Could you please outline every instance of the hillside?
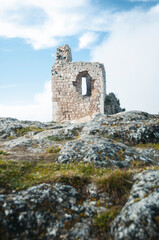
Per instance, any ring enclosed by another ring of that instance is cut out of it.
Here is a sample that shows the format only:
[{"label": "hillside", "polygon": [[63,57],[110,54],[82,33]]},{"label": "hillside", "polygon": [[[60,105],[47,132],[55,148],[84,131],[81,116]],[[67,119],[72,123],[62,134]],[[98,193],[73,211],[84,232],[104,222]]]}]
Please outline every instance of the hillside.
[{"label": "hillside", "polygon": [[86,123],[73,124],[68,122],[61,124],[54,122],[46,123],[27,121],[21,121],[11,118],[0,118],[0,239],[5,240],[36,240],[69,239],[94,240],[100,239],[117,240],[159,240],[159,115],[151,115],[145,112],[131,111],[108,116],[100,114],[96,115],[94,119]]}]

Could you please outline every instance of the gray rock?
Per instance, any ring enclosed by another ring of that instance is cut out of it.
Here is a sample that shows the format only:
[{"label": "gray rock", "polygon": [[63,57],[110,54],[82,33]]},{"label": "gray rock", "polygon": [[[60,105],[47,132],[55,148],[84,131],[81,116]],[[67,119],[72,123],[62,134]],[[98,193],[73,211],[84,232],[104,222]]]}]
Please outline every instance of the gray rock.
[{"label": "gray rock", "polygon": [[133,145],[140,143],[155,143],[159,142],[159,115],[151,115],[147,113],[138,111],[130,111],[128,112],[122,112],[114,115],[108,116],[100,114],[99,114],[91,121],[85,124],[82,130],[83,135],[84,134],[91,135],[97,135],[99,136],[104,135],[109,138],[120,140],[122,142],[126,144]]},{"label": "gray rock", "polygon": [[104,113],[107,114],[111,115],[114,114],[125,111],[125,109],[120,107],[120,103],[119,98],[118,100],[114,93],[110,92],[112,93],[110,93],[107,95],[106,95],[104,103]]},{"label": "gray rock", "polygon": [[140,154],[144,156],[153,159],[151,160],[155,160],[154,161],[158,166],[159,162],[159,150],[158,150],[151,148],[146,148],[140,147],[142,148],[136,147],[135,146],[135,150]]},{"label": "gray rock", "polygon": [[91,136],[83,135],[82,137],[77,140],[67,142],[62,149],[58,158],[58,162],[63,163],[78,162],[91,163],[99,167],[109,167],[113,166],[120,167],[128,167],[130,164],[130,162],[135,160],[142,161],[146,163],[152,163],[151,159],[145,157],[139,154],[133,149],[121,143],[115,142],[109,139],[97,137],[98,136]]},{"label": "gray rock", "polygon": [[[44,239],[48,240],[56,238],[61,239],[63,235],[68,239],[81,237],[79,239],[89,239],[91,234],[92,222],[92,218],[97,211],[95,207],[90,205],[85,206],[78,203],[78,200],[80,200],[80,196],[74,188],[70,186],[57,183],[58,184],[53,185],[49,184],[41,184],[22,191],[11,194],[5,195],[0,195],[0,230],[2,239],[30,239]],[[83,217],[79,215],[82,213]]]},{"label": "gray rock", "polygon": [[150,240],[154,239],[155,240],[159,239],[159,170],[157,171],[146,171],[141,173],[135,176],[135,183],[132,188],[128,201],[120,213],[116,218],[113,223],[111,230],[112,235],[114,240],[135,240],[133,239],[141,240],[145,239]]},{"label": "gray rock", "polygon": [[[27,148],[28,151],[33,152],[45,152],[47,148],[52,146],[52,145],[61,147],[62,145],[58,143],[57,145],[57,141],[68,140],[75,138],[79,133],[81,129],[81,126],[74,124],[69,125],[71,124],[66,125],[66,123],[63,127],[63,125],[55,127],[50,125],[50,128],[54,128],[52,129],[44,130],[41,132],[35,132],[31,131],[26,134],[25,135],[25,136],[20,137],[10,140],[5,143],[5,147],[6,151],[9,150],[19,147],[22,147]],[[9,132],[7,136],[11,136],[11,130],[10,132],[8,127]],[[11,127],[13,128],[12,124]]]}]

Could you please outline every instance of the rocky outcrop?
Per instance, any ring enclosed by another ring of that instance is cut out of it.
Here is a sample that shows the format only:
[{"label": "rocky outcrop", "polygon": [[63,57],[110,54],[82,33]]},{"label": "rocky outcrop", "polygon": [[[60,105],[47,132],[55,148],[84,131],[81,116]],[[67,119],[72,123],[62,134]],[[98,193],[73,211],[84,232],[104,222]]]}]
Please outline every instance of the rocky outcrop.
[{"label": "rocky outcrop", "polygon": [[135,239],[142,240],[144,239],[155,240],[159,239],[159,171],[146,171],[139,174],[134,177],[135,182],[130,193],[130,197],[129,197],[128,201],[120,213],[114,221],[111,230],[113,239],[118,240],[133,240]]},{"label": "rocky outcrop", "polygon": [[133,145],[141,143],[155,143],[159,142],[159,115],[152,115],[144,112],[136,111],[131,111],[129,112],[124,112],[109,116],[98,114],[95,119],[85,124],[83,129],[82,131],[87,134],[102,135],[109,138],[120,141],[126,144]]},{"label": "rocky outcrop", "polygon": [[77,192],[74,188],[68,185],[58,184],[53,185],[49,184],[41,184],[24,191],[7,195],[0,195],[0,231],[4,233],[2,239],[71,239],[77,239],[77,238],[85,240],[90,238],[92,231],[92,224],[91,218],[97,211],[95,207],[90,205],[84,204],[79,204],[78,202],[81,198]]},{"label": "rocky outcrop", "polygon": [[119,98],[118,100],[114,93],[110,92],[112,93],[110,93],[107,95],[106,95],[104,103],[104,113],[110,115],[125,111],[125,108],[121,108],[120,105],[120,103]]},{"label": "rocky outcrop", "polygon": [[91,163],[98,167],[113,167],[111,166],[120,167],[127,167],[131,165],[131,162],[136,161],[140,161],[148,164],[154,162],[149,158],[145,157],[139,154],[133,149],[121,143],[112,141],[112,140],[105,138],[103,138],[92,136],[83,135],[77,140],[67,142],[60,152],[58,160],[58,162],[63,163],[69,163],[74,162],[79,163],[77,162]]},{"label": "rocky outcrop", "polygon": [[72,124],[44,123],[29,121],[21,121],[11,118],[0,118],[0,239],[5,240],[15,239],[19,240],[23,239],[27,240],[73,239],[94,240],[98,239],[127,240],[138,240],[142,239],[155,240],[159,239],[159,132],[159,116],[137,111],[130,111],[111,115],[97,114],[94,119],[86,123]]}]

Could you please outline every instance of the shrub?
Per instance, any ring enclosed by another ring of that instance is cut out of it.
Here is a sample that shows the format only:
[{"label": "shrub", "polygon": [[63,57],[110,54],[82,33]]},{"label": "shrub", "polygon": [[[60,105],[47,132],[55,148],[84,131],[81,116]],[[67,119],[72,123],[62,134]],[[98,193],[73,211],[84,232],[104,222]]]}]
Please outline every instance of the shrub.
[{"label": "shrub", "polygon": [[61,148],[53,145],[52,147],[46,149],[47,152],[50,153],[59,153],[61,149]]},{"label": "shrub", "polygon": [[105,212],[101,213],[96,215],[94,219],[94,226],[99,228],[100,230],[104,231],[108,231],[108,227],[109,228],[111,223],[120,211],[121,209],[121,207],[117,206],[113,207],[112,207]]},{"label": "shrub", "polygon": [[0,150],[0,155],[8,155],[8,153],[7,153],[2,150]]}]

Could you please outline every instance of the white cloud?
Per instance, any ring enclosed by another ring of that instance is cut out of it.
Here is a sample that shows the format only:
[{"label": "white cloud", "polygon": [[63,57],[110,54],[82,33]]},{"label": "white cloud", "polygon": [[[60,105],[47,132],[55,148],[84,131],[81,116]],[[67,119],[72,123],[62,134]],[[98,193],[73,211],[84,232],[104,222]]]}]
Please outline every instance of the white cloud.
[{"label": "white cloud", "polygon": [[125,107],[129,110],[137,109],[153,113],[159,112],[159,96],[158,92],[159,86],[159,70],[158,66],[159,58],[159,49],[158,45],[159,39],[159,5],[156,6],[147,11],[140,10],[138,9],[127,12],[123,12],[116,15],[116,20],[112,27],[108,38],[105,39],[101,45],[95,48],[92,52],[92,57],[93,61],[97,61],[104,62],[107,73],[107,82],[108,90],[117,93],[123,107]]},{"label": "white cloud", "polygon": [[44,91],[41,93],[36,94],[34,97],[34,101],[32,104],[28,105],[10,105],[0,104],[0,117],[10,117],[17,118],[21,120],[30,120],[47,121],[51,121],[51,111],[52,107],[51,98],[51,85],[50,81],[48,82],[46,82],[44,86]]},{"label": "white cloud", "polygon": [[[91,43],[97,36],[93,31],[106,31],[110,26],[114,19],[110,11],[103,10],[95,8],[94,7],[91,0],[60,0],[56,1],[44,0],[27,0],[23,1],[19,0],[0,0],[0,37],[13,38],[20,38],[25,39],[26,42],[34,47],[34,49],[38,49],[50,47],[55,46],[61,41],[62,37],[73,36],[77,35],[82,37],[79,40],[83,42],[79,45],[84,45],[85,48],[87,43]],[[83,44],[85,40],[86,44]]]},{"label": "white cloud", "polygon": [[79,47],[80,49],[85,48],[90,48],[91,44],[95,42],[98,38],[98,34],[97,34],[93,32],[87,32],[85,33],[80,37],[79,42]]},{"label": "white cloud", "polygon": [[[159,77],[159,70],[158,66],[159,58],[159,50],[158,46],[159,38],[159,4],[151,9],[146,11],[139,9],[135,9],[128,12],[114,12],[106,10],[94,8],[91,0],[60,0],[56,1],[44,0],[0,0],[0,37],[13,38],[22,38],[36,49],[46,48],[57,45],[63,37],[72,36],[79,36],[79,48],[89,48],[97,40],[98,36],[97,32],[109,32],[108,36],[101,45],[92,50],[92,61],[104,62],[107,72],[107,81],[108,91],[113,91],[118,94],[123,106],[130,110],[133,109],[138,109],[150,112],[159,112],[159,100],[158,93],[159,85],[158,81]],[[36,95],[33,104],[24,106],[20,105],[14,106],[4,105],[0,105],[0,112],[1,116],[9,116],[16,117],[20,119],[28,119],[46,121],[51,120],[51,100],[50,85],[46,84],[44,92]]]},{"label": "white cloud", "polygon": [[[72,36],[78,34],[88,27],[92,17],[90,16],[90,21],[87,15],[91,15],[91,9],[90,0],[60,0],[56,1],[44,0],[27,0],[23,1],[19,0],[0,0],[0,36],[10,38],[23,38],[36,49],[44,48],[54,46],[58,43],[60,37],[68,36]],[[84,11],[85,8],[88,11]]]}]

